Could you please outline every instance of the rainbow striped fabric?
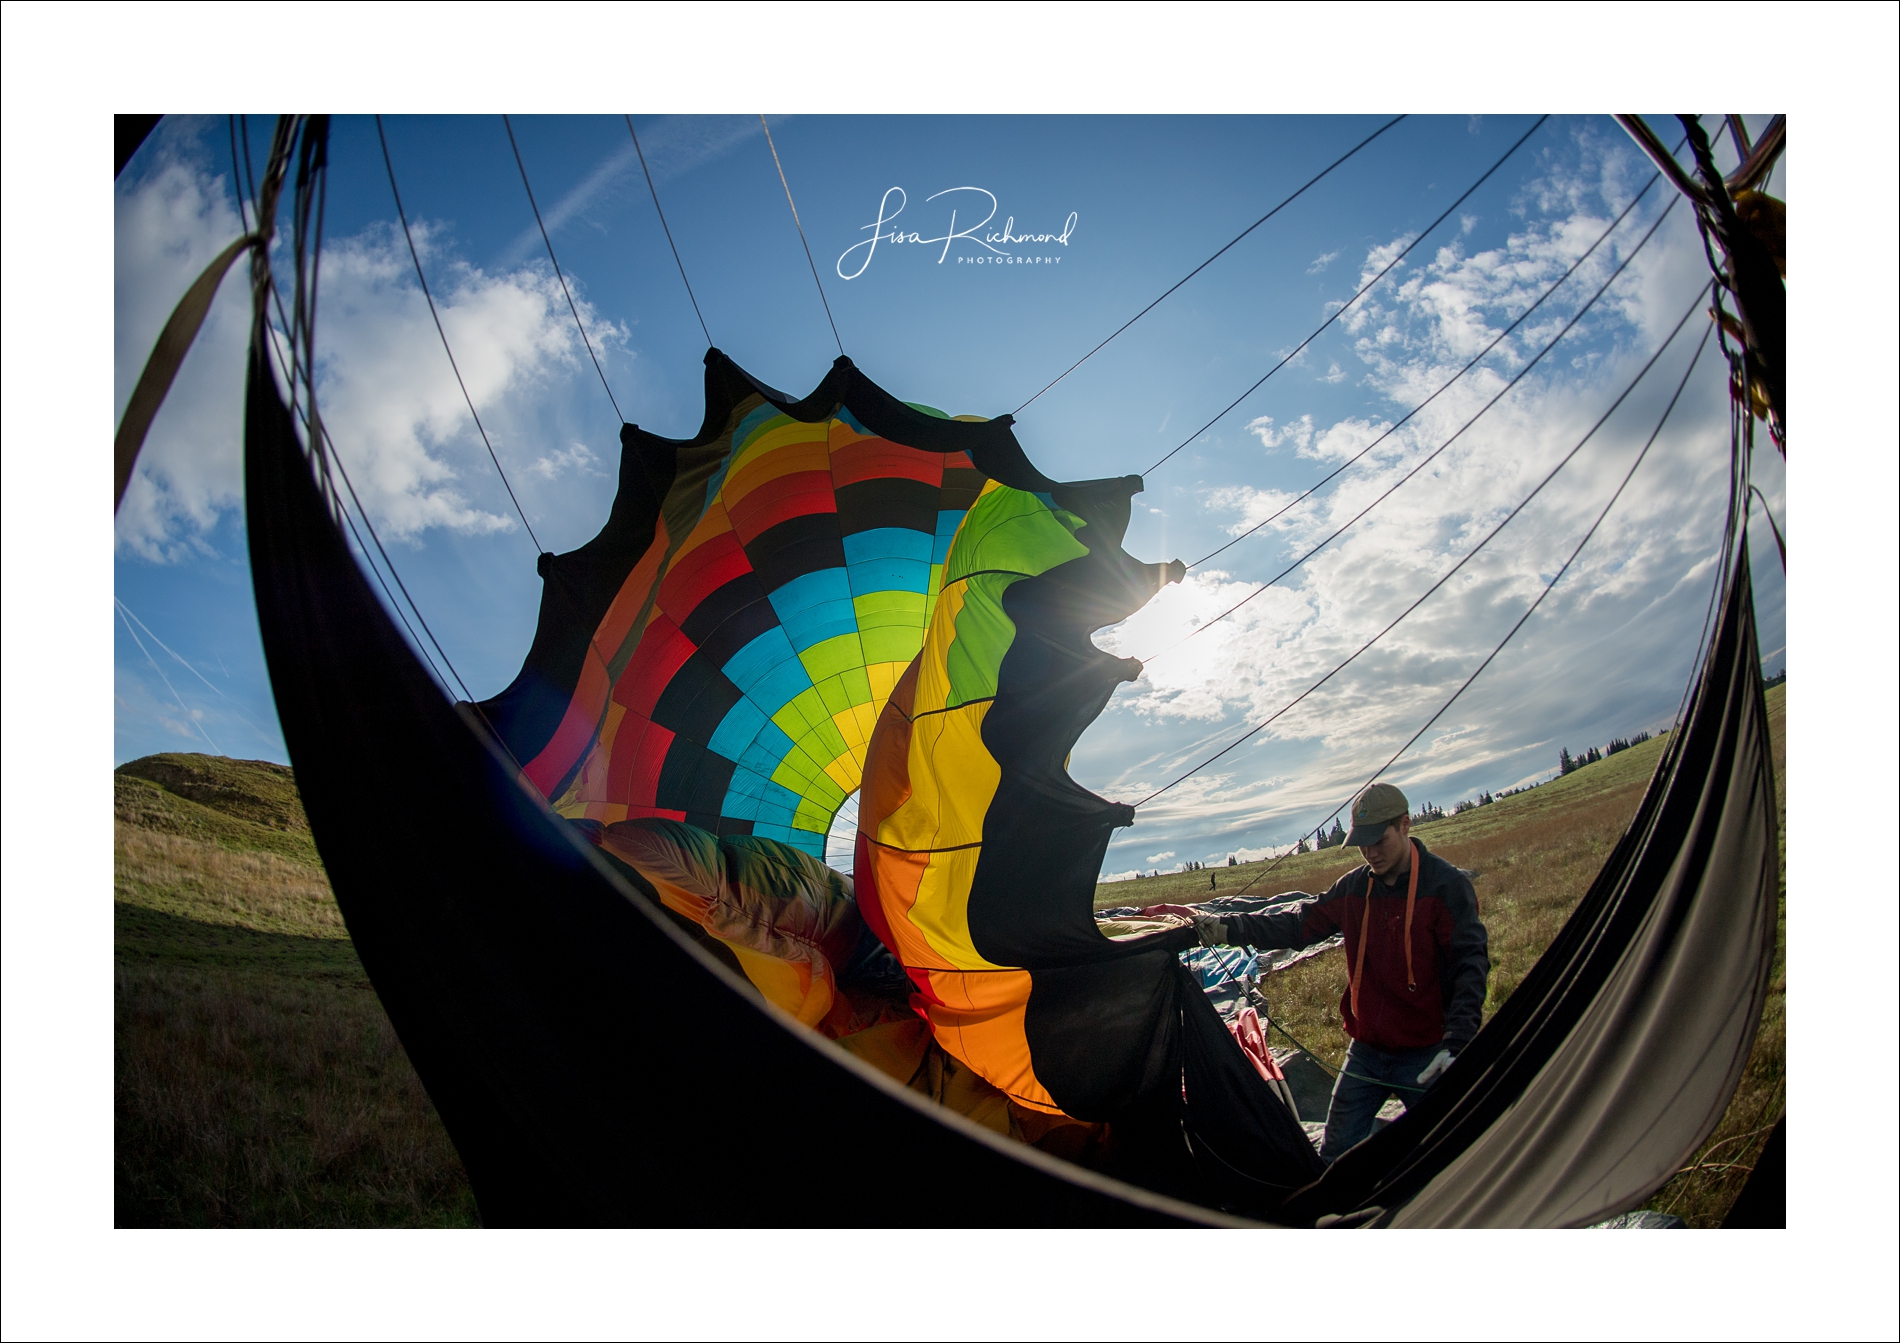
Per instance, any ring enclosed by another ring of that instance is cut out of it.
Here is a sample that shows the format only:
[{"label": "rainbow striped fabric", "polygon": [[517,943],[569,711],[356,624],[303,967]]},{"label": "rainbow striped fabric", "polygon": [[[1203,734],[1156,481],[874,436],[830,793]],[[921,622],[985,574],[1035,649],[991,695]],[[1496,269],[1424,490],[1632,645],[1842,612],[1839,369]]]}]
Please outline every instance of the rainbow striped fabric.
[{"label": "rainbow striped fabric", "polygon": [[827,831],[844,800],[857,788],[872,727],[901,674],[922,647],[942,583],[950,540],[984,482],[967,455],[920,451],[876,436],[841,407],[828,419],[806,424],[755,395],[733,410],[726,434],[682,452],[653,540],[590,639],[587,662],[561,725],[524,771],[545,792],[569,780],[553,804],[560,814],[609,823],[643,816],[681,821],[721,834],[745,833],[776,839],[822,858]]}]

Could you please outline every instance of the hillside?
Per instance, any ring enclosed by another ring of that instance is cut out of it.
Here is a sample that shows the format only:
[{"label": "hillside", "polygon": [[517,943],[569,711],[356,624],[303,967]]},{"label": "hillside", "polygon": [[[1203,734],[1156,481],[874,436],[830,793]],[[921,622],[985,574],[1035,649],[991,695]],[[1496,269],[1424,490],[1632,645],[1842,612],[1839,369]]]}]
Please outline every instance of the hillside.
[{"label": "hillside", "polygon": [[274,764],[170,753],[134,761],[115,770],[115,1222],[117,1226],[469,1225],[474,1205],[460,1162],[362,971],[317,855],[290,770]]}]

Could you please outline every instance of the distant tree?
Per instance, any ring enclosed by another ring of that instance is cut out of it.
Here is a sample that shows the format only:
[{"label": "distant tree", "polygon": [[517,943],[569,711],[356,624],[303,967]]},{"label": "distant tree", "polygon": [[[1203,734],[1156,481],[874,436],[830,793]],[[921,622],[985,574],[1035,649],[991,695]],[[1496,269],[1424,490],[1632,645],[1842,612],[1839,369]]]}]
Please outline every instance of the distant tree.
[{"label": "distant tree", "polygon": [[1560,774],[1566,776],[1576,769],[1577,765],[1567,748],[1560,748]]},{"label": "distant tree", "polygon": [[1237,860],[1236,856],[1230,854],[1227,865],[1231,867],[1237,865]]},{"label": "distant tree", "polygon": [[1347,833],[1336,819],[1326,837],[1326,847],[1339,847],[1344,845]]},{"label": "distant tree", "polygon": [[1294,851],[1297,854],[1304,854],[1310,852],[1306,839],[1303,835],[1299,840]]}]

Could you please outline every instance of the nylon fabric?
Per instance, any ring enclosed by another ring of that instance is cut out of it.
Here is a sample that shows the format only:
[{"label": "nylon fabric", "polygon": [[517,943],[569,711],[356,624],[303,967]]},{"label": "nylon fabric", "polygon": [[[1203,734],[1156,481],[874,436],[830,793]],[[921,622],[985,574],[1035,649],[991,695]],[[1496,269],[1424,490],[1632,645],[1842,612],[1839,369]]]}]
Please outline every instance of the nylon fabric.
[{"label": "nylon fabric", "polygon": [[[519,783],[514,762],[487,742],[479,719],[446,703],[367,585],[322,501],[254,330],[245,410],[246,523],[262,640],[279,714],[317,844],[357,952],[466,1166],[486,1226],[1027,1226],[1178,1225],[1232,1220],[1057,1161],[955,1116],[781,1014],[671,922],[664,909]],[[772,1150],[811,1174],[788,1193],[783,1170],[738,1157],[758,1150],[761,1123],[769,1124]],[[894,1171],[929,1178],[928,1208],[863,1192],[888,1187]],[[413,786],[424,761],[433,785]]]}]

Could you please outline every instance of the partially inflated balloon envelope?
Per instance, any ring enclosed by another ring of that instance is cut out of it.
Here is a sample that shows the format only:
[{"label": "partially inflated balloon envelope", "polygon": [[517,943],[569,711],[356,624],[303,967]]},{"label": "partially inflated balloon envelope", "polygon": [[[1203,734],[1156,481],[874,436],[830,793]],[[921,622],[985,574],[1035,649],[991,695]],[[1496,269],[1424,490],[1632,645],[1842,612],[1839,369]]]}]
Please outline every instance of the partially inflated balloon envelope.
[{"label": "partially inflated balloon envelope", "polygon": [[[534,645],[515,684],[478,708],[518,761],[524,778],[784,1010],[901,1076],[921,1066],[921,1021],[940,1049],[1023,1114],[1107,1121],[1180,1090],[1185,1028],[1230,1040],[1170,949],[1104,936],[1091,913],[1095,881],[1113,827],[1133,824],[1133,809],[1095,797],[1066,774],[1068,751],[1139,664],[1100,652],[1090,632],[1125,618],[1181,573],[1180,564],[1140,563],[1120,548],[1139,477],[1056,483],[1031,466],[1006,419],[954,418],[894,399],[841,359],[814,394],[798,402],[759,384],[716,351],[708,355],[706,423],[685,443],[625,428],[618,495],[603,532],[577,552],[542,558],[545,593]],[[845,984],[878,945],[909,996],[902,1023]],[[822,866],[825,837],[840,806],[862,786],[854,884]],[[1310,1149],[1283,1113],[1293,1175],[1310,1177]],[[866,1043],[909,1029],[917,1049]]]}]

